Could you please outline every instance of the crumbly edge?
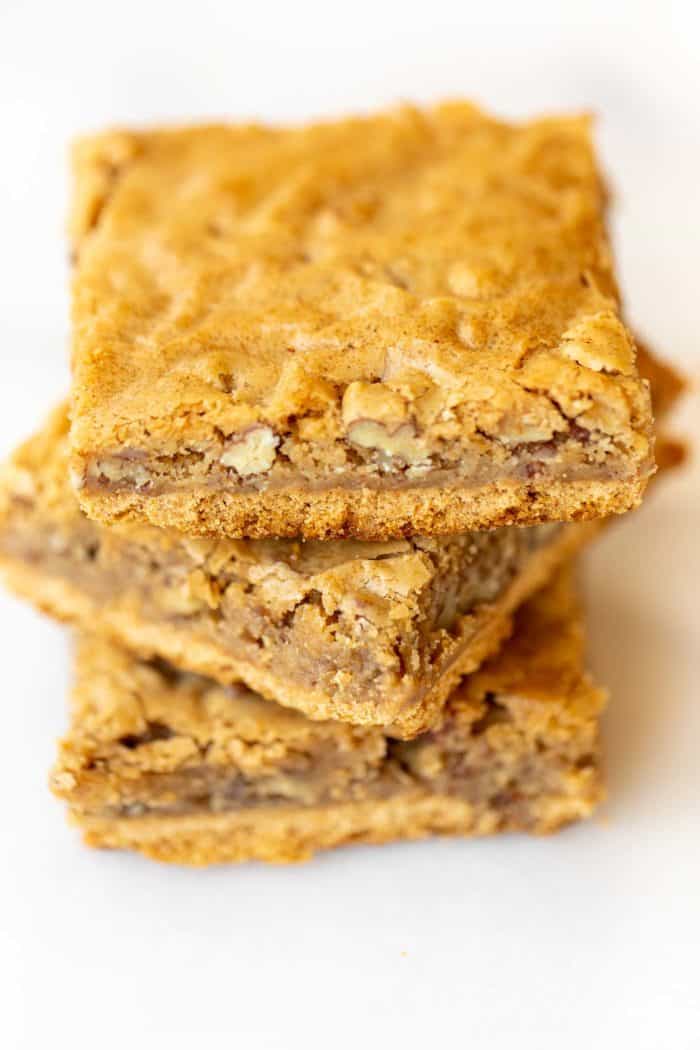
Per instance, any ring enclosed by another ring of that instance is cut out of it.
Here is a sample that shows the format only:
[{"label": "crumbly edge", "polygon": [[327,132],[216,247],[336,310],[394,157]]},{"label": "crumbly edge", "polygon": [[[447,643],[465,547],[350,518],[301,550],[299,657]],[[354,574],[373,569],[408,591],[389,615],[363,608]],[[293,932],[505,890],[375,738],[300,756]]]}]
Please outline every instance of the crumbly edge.
[{"label": "crumbly edge", "polygon": [[[194,535],[225,535],[233,537],[299,536],[323,540],[353,536],[369,540],[384,540],[414,534],[439,535],[511,525],[531,525],[545,522],[588,519],[631,510],[640,503],[652,468],[650,464],[635,477],[600,479],[529,478],[519,483],[511,479],[500,479],[466,488],[463,483],[384,490],[360,486],[350,489],[282,489],[252,493],[234,489],[229,492],[208,488],[150,494],[138,490],[114,491],[78,484],[77,493],[81,507],[91,518],[109,524],[124,521],[146,521],[159,526],[170,526]],[[684,380],[641,342],[638,352],[638,366],[641,376],[650,383],[654,412],[661,418],[684,390]],[[72,468],[77,479],[84,477],[86,458],[73,454]]]},{"label": "crumbly edge", "polygon": [[[7,467],[0,486],[0,547],[6,559],[25,562],[88,593],[96,605],[110,605],[152,625],[171,621],[180,638],[214,644],[230,678],[255,674],[255,685],[272,698],[279,698],[280,683],[327,698],[330,693],[350,712],[357,701],[378,707],[391,695],[395,712],[420,701],[420,697],[500,611],[494,607],[513,579],[525,569],[535,550],[550,544],[559,525],[463,534],[443,539],[419,538],[387,544],[261,541],[192,540],[177,532],[144,525],[103,530],[83,516],[68,485],[63,449],[67,421],[59,409],[37,435],[20,448]],[[391,722],[391,709],[366,718]],[[494,646],[508,626],[493,625]]]},{"label": "crumbly edge", "polygon": [[[24,474],[18,472],[6,526],[0,529],[0,549],[6,557],[39,567],[45,574],[64,579],[100,607],[135,610],[139,619],[152,624],[170,624],[182,635],[212,643],[240,669],[252,665],[258,677],[323,696],[333,695],[349,712],[357,704],[386,709],[378,717],[390,719],[389,696],[395,711],[418,701],[456,657],[488,623],[491,609],[539,550],[545,549],[560,526],[466,534],[448,541],[416,540],[414,544],[348,545],[346,562],[316,565],[313,550],[304,571],[303,546],[295,544],[259,562],[245,560],[249,550],[234,550],[235,545],[209,541],[191,542],[153,528],[122,531],[101,528],[78,514],[66,520],[42,505],[39,494],[33,508],[21,493]],[[331,545],[340,557],[347,540]],[[286,560],[300,546],[299,562]],[[322,559],[324,544],[314,545]],[[270,685],[273,700],[280,689]]]},{"label": "crumbly edge", "polygon": [[[484,834],[517,829],[541,834],[589,813],[602,795],[598,756],[598,720],[606,698],[582,669],[585,633],[569,570],[565,571],[520,611],[513,640],[479,672],[466,678],[451,697],[437,730],[409,743],[389,740],[377,731],[357,731],[338,723],[317,724],[239,691],[226,695],[213,682],[177,674],[163,665],[150,666],[93,635],[79,646],[71,729],[62,744],[52,778],[53,791],[68,802],[71,816],[91,845],[133,848],[160,859],[192,864],[254,859],[277,861],[304,859],[317,850],[357,841],[384,841],[435,834]],[[221,778],[233,777],[233,795],[220,794]]]},{"label": "crumbly edge", "polygon": [[521,802],[557,790],[567,772],[594,768],[597,756],[597,721],[606,697],[582,670],[585,633],[569,570],[562,573],[519,612],[515,634],[509,644],[481,670],[463,679],[448,700],[436,729],[409,742],[392,740],[379,730],[359,729],[340,722],[314,722],[254,695],[241,686],[225,689],[208,679],[178,672],[170,665],[144,661],[94,635],[79,638],[69,734],[61,741],[51,788],[76,811],[97,816],[168,815],[284,805],[321,806],[332,802],[387,798],[417,787],[480,804],[487,800]]},{"label": "crumbly edge", "polygon": [[598,776],[585,770],[562,784],[561,792],[533,799],[528,806],[510,806],[506,803],[474,805],[462,800],[420,791],[385,800],[338,804],[311,810],[302,807],[275,811],[235,812],[207,815],[107,819],[71,814],[72,822],[81,828],[87,846],[136,850],[152,860],[191,866],[254,860],[276,863],[290,863],[308,860],[318,851],[351,844],[379,844],[397,840],[415,840],[433,836],[483,836],[502,832],[521,831],[540,835],[551,833],[574,821],[588,817],[605,795]]},{"label": "crumbly edge", "polygon": [[513,809],[560,790],[573,776],[596,777],[598,758],[597,723],[606,695],[572,667],[560,685],[562,697],[548,696],[539,703],[531,697],[456,696],[440,729],[409,742],[394,741],[377,732],[347,748],[330,730],[294,740],[281,733],[276,741],[236,736],[235,714],[232,727],[210,724],[211,739],[204,746],[185,733],[168,732],[167,723],[150,726],[140,739],[127,735],[112,742],[97,742],[77,715],[68,736],[62,741],[50,784],[55,794],[67,801],[74,814],[102,817],[182,816],[257,809],[262,811],[300,806],[311,810],[338,802],[378,801],[422,790],[483,805]]},{"label": "crumbly edge", "polygon": [[88,625],[145,656],[158,655],[178,667],[210,677],[223,684],[242,679],[252,689],[268,698],[295,709],[316,720],[337,719],[359,725],[378,725],[399,738],[410,738],[434,725],[446,699],[461,676],[474,670],[496,650],[510,629],[510,617],[517,607],[546,582],[556,570],[599,531],[602,523],[596,521],[565,527],[553,539],[550,545],[534,553],[498,601],[477,611],[473,634],[468,643],[456,644],[440,676],[429,690],[411,703],[392,704],[389,697],[379,712],[376,705],[345,704],[337,695],[313,694],[309,689],[286,681],[282,683],[272,674],[247,661],[236,661],[221,645],[199,638],[192,638],[189,632],[173,625],[148,622],[131,603],[102,607],[69,581],[46,575],[40,569],[6,557],[0,558],[0,567],[10,588],[55,618],[79,625]]},{"label": "crumbly edge", "polygon": [[[51,789],[73,807],[89,813],[179,812],[204,807],[212,811],[263,805],[323,803],[361,797],[376,789],[387,751],[386,737],[378,730],[358,728],[345,723],[314,722],[295,712],[262,699],[241,684],[222,687],[212,680],[181,671],[161,660],[146,660],[96,634],[80,632],[75,643],[69,731],[59,743],[58,755],[51,779]],[[388,789],[397,777],[385,776],[381,787]]]},{"label": "crumbly edge", "polygon": [[194,535],[263,538],[271,536],[326,540],[352,537],[375,542],[419,534],[435,536],[514,525],[525,526],[561,521],[586,520],[627,512],[640,504],[648,479],[641,477],[625,481],[568,481],[530,482],[522,487],[503,481],[467,491],[463,486],[395,491],[333,489],[324,492],[298,491],[262,492],[256,495],[213,491],[148,496],[137,491],[104,492],[83,488],[76,493],[82,508],[90,518],[108,525],[123,521],[142,521]]},{"label": "crumbly edge", "polygon": [[[243,495],[264,492],[355,489],[390,491],[451,488],[478,489],[496,482],[511,482],[515,487],[533,481],[562,479],[620,481],[647,475],[653,468],[651,453],[624,456],[609,436],[588,431],[570,421],[570,433],[513,446],[502,453],[503,462],[490,463],[488,457],[468,444],[451,443],[443,452],[417,449],[417,440],[404,424],[394,431],[370,420],[359,420],[355,426],[367,428],[358,435],[367,445],[342,443],[347,464],[343,469],[336,462],[330,467],[319,462],[322,451],[291,435],[280,435],[264,424],[252,425],[234,439],[218,433],[207,440],[153,448],[147,446],[132,448],[126,444],[91,455],[77,455],[73,462],[76,487],[101,492],[138,491],[150,497],[183,492],[224,491]],[[381,446],[382,432],[387,450]]]}]

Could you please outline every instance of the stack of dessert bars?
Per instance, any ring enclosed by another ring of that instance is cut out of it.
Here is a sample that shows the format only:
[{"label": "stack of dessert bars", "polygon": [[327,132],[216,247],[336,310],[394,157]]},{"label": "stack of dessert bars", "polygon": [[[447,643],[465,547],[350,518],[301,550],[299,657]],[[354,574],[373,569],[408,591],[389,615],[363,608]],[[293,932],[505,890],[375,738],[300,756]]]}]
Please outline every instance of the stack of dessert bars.
[{"label": "stack of dessert bars", "polygon": [[[604,221],[605,197],[585,117],[561,117],[512,126],[458,103],[296,128],[209,126],[97,135],[75,150],[72,393],[4,468],[0,498],[0,562],[9,587],[76,630],[75,675],[68,735],[61,741],[51,783],[90,845],[131,848],[161,860],[195,864],[252,859],[289,862],[338,844],[509,831],[548,832],[591,813],[602,795],[597,728],[606,697],[584,668],[582,620],[569,563],[610,517],[636,507],[655,468],[651,394],[659,415],[680,390],[676,376],[636,346],[621,313]],[[656,440],[656,461],[673,453]]]}]

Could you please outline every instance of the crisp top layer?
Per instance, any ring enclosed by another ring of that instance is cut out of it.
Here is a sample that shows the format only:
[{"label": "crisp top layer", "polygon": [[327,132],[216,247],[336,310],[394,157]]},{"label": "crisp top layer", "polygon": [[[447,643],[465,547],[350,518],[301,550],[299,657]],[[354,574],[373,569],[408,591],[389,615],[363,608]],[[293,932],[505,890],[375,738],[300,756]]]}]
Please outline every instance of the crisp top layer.
[{"label": "crisp top layer", "polygon": [[211,126],[137,133],[114,132],[82,141],[75,150],[76,183],[72,227],[77,256],[74,286],[74,450],[85,455],[124,447],[176,449],[215,435],[228,437],[265,423],[279,435],[292,421],[304,441],[330,441],[353,420],[388,412],[392,428],[408,416],[438,441],[465,440],[484,445],[548,440],[571,424],[612,434],[634,459],[646,455],[649,412],[647,392],[636,373],[634,344],[619,317],[616,288],[603,220],[604,194],[593,154],[586,117],[545,119],[514,127],[492,119],[467,104],[451,104],[424,111],[406,108],[371,118],[293,128]]}]

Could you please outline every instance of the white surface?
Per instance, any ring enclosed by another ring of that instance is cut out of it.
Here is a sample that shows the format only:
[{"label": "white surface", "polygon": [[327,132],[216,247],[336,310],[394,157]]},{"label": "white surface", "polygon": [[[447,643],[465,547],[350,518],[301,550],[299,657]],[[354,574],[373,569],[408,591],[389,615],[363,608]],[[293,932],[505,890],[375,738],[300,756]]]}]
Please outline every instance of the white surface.
[{"label": "white surface", "polygon": [[[216,1033],[244,1049],[447,1045],[534,1050],[631,1047],[635,1050],[689,1050],[700,1045],[698,993],[700,656],[698,613],[700,503],[698,466],[668,484],[635,519],[610,532],[589,560],[593,664],[615,693],[605,729],[611,797],[600,819],[548,841],[450,842],[345,851],[297,869],[239,868],[198,873],[165,869],[134,857],[86,852],[44,787],[55,736],[65,727],[66,644],[62,631],[2,594],[0,601],[3,672],[3,850],[0,879],[0,1044],[5,1047],[198,1046],[197,1036]],[[617,245],[631,316],[676,363],[697,374],[700,118],[697,27],[692,4],[443,3],[411,4],[198,3],[42,4],[5,0],[0,9],[0,232],[1,455],[26,434],[65,385],[64,150],[69,136],[109,122],[216,115],[286,118],[365,107],[396,99],[466,93],[511,116],[560,105],[600,110],[600,144],[618,192]],[[697,400],[686,404],[683,422],[700,439]]]}]

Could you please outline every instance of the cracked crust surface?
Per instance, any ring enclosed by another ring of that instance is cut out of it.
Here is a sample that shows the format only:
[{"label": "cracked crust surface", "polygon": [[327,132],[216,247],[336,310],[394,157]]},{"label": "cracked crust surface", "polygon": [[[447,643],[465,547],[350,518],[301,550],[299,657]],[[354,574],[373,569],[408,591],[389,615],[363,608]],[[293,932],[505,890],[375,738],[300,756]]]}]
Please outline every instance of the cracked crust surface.
[{"label": "cracked crust surface", "polygon": [[98,637],[83,636],[78,645],[70,731],[61,744],[51,780],[53,791],[67,802],[73,818],[91,845],[133,848],[159,860],[196,864],[257,859],[280,862],[305,859],[317,850],[352,842],[377,842],[435,834],[472,835],[514,830],[542,833],[589,814],[602,795],[598,755],[598,719],[606,697],[583,670],[583,626],[568,571],[519,611],[514,635],[497,657],[457,685],[434,730],[408,743],[391,740],[378,729],[359,729],[332,722],[313,722],[260,699],[243,687],[226,688],[160,663],[148,663]]},{"label": "cracked crust surface", "polygon": [[423,111],[407,108],[368,118],[294,128],[212,126],[138,132],[116,131],[85,140],[76,148],[73,235],[78,256],[74,285],[73,469],[82,506],[99,520],[142,519],[196,533],[365,537],[372,539],[589,517],[625,510],[638,502],[653,464],[648,389],[637,373],[635,344],[622,322],[603,217],[604,197],[586,118],[562,117],[509,126],[457,102]]}]

